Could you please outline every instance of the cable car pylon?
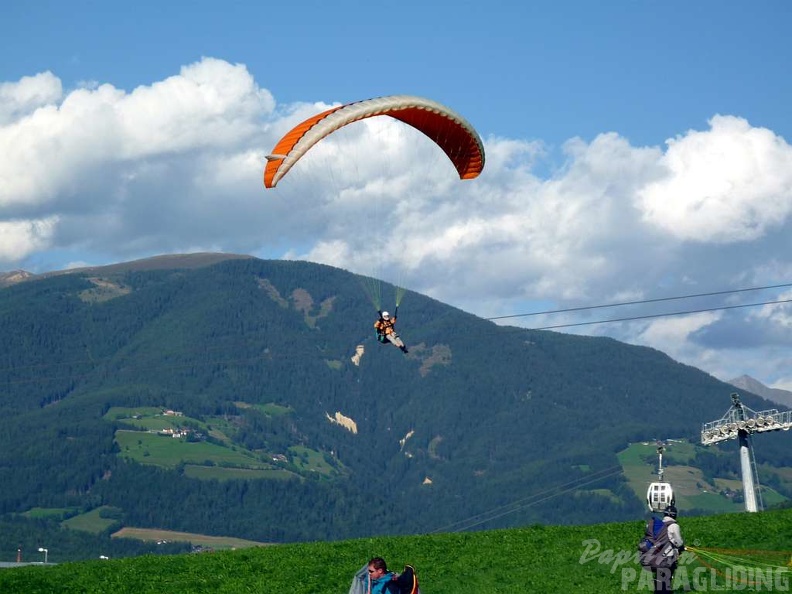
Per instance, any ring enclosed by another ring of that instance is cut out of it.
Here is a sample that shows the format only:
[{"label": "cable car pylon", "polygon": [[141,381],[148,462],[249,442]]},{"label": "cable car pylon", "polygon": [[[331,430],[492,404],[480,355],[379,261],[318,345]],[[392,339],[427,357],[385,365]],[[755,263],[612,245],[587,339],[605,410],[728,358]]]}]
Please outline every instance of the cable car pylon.
[{"label": "cable car pylon", "polygon": [[788,431],[792,426],[792,411],[784,411],[780,412],[776,409],[756,412],[741,403],[738,393],[731,393],[732,406],[721,419],[704,424],[701,433],[701,444],[710,445],[735,438],[739,440],[742,480],[746,512],[756,512],[762,509],[761,490],[757,488],[759,484],[751,439],[751,434],[781,430]]}]

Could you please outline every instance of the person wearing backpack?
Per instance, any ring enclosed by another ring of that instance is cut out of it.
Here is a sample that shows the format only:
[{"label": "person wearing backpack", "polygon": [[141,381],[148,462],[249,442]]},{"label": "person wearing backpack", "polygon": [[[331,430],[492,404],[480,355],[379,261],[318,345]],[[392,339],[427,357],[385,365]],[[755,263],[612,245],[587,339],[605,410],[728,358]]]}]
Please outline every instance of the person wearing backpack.
[{"label": "person wearing backpack", "polygon": [[639,545],[640,557],[640,562],[643,568],[652,572],[654,581],[654,592],[660,594],[667,594],[672,592],[673,575],[678,564],[679,556],[685,549],[680,527],[676,520],[677,516],[677,509],[673,504],[664,509],[664,517],[660,520],[654,517],[648,519],[644,537]]},{"label": "person wearing backpack", "polygon": [[384,559],[380,557],[376,557],[369,560],[367,569],[368,577],[368,593],[373,594],[399,594],[398,586],[395,581],[396,575],[394,572],[388,571],[386,563]]},{"label": "person wearing backpack", "polygon": [[400,586],[397,581],[397,574],[388,570],[385,560],[381,557],[374,557],[356,573],[349,590],[349,594],[401,594]]},{"label": "person wearing backpack", "polygon": [[403,573],[399,574],[388,570],[385,560],[380,557],[374,557],[356,573],[349,590],[349,594],[422,594],[418,585],[418,578],[414,567],[410,565],[405,565]]}]

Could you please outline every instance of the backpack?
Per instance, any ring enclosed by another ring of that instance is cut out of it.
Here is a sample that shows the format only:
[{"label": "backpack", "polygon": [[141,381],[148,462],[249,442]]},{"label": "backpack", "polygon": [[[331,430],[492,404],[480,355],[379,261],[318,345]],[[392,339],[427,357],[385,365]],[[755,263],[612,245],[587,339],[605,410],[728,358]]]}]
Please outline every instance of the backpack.
[{"label": "backpack", "polygon": [[417,574],[413,566],[409,565],[405,565],[404,570],[398,577],[396,580],[399,588],[400,594],[422,594],[419,587]]},{"label": "backpack", "polygon": [[[679,557],[679,551],[670,541],[668,534],[668,529],[670,525],[676,523],[675,521],[667,522],[654,518],[647,522],[646,534],[644,539],[639,544],[639,550],[641,554],[639,559],[642,566],[654,569],[665,568],[670,568],[675,566]],[[653,535],[652,538],[649,538],[650,527]],[[657,529],[659,521],[659,531]]]},{"label": "backpack", "polygon": [[642,554],[648,553],[655,543],[655,540],[659,534],[663,526],[663,520],[654,516],[647,521],[644,536],[638,544],[638,551]]},{"label": "backpack", "polygon": [[[410,565],[405,565],[403,573],[397,575],[393,581],[388,584],[387,591],[394,594],[421,594],[418,582],[417,574],[414,567]],[[367,589],[366,585],[368,576],[367,571],[368,565],[366,564],[356,573],[353,579],[349,590],[349,594],[367,594]]]}]

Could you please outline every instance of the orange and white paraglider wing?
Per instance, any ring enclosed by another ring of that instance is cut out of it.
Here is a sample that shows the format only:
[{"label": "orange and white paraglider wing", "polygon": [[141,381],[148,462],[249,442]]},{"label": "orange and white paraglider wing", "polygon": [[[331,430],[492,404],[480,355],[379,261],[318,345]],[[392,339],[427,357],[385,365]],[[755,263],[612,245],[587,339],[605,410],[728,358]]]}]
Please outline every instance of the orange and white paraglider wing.
[{"label": "orange and white paraglider wing", "polygon": [[419,130],[438,145],[452,162],[462,180],[476,178],[483,169],[485,157],[482,141],[473,127],[457,113],[434,101],[420,97],[397,95],[366,100],[332,108],[309,118],[293,128],[277,143],[271,155],[267,156],[267,162],[264,173],[264,186],[272,189],[311,147],[343,126],[369,117],[380,116],[391,116]]}]

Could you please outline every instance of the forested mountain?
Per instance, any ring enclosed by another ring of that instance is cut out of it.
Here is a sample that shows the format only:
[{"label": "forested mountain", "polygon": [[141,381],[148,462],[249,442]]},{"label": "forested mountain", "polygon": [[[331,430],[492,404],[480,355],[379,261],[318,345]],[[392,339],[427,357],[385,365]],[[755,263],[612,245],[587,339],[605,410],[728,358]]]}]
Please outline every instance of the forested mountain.
[{"label": "forested mountain", "polygon": [[[399,311],[399,329],[410,348],[409,355],[377,342],[372,331],[376,313],[363,288],[363,278],[342,270],[311,263],[204,254],[169,257],[37,277],[14,273],[0,292],[0,513],[8,517],[37,509],[112,510],[113,526],[155,527],[278,542],[441,530],[502,508],[483,527],[549,523],[605,522],[640,517],[645,506],[618,471],[616,454],[631,442],[675,437],[697,441],[702,422],[716,418],[729,407],[730,386],[697,369],[677,363],[659,351],[610,340],[499,326],[419,294],[408,292]],[[758,462],[792,466],[792,450],[787,434],[763,442]],[[758,411],[771,404],[747,393],[743,402]],[[393,302],[394,287],[382,284],[386,306]],[[505,508],[519,500],[532,504]]]}]

